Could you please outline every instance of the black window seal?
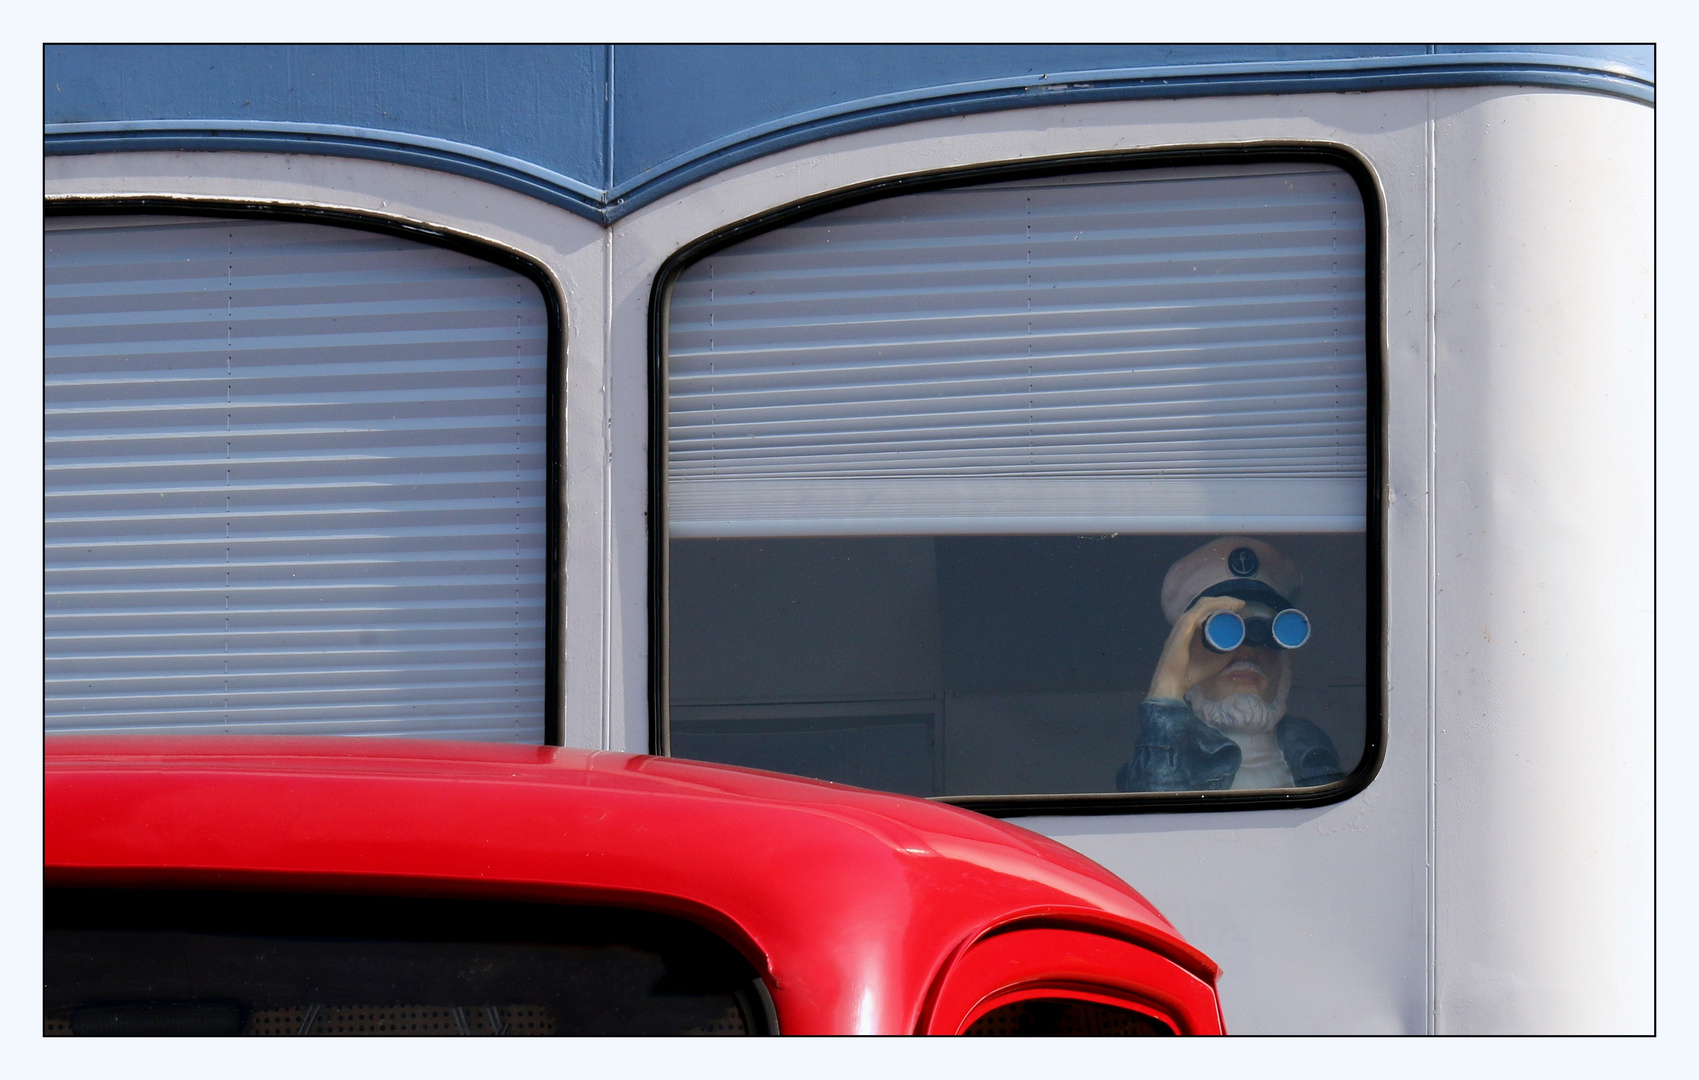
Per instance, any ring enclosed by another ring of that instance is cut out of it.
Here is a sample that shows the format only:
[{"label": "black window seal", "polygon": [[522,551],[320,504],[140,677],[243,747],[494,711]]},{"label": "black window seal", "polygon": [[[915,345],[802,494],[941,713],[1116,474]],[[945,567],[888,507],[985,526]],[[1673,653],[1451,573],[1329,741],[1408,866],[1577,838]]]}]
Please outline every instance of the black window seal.
[{"label": "black window seal", "polygon": [[562,593],[564,534],[563,445],[565,394],[565,351],[564,308],[554,277],[538,262],[517,251],[459,233],[373,213],[253,200],[163,196],[93,196],[61,195],[46,198],[43,217],[137,214],[159,214],[287,221],[328,225],[394,236],[465,254],[519,273],[536,285],[544,301],[547,324],[545,418],[545,557],[543,746],[564,746],[563,697],[560,655],[564,617]]},{"label": "black window seal", "polygon": [[683,272],[700,259],[748,238],[820,214],[897,195],[1065,174],[1250,163],[1322,163],[1340,168],[1356,182],[1364,209],[1365,335],[1368,425],[1366,526],[1364,531],[1366,578],[1366,732],[1361,760],[1345,779],[1326,786],[1289,791],[1123,792],[936,796],[932,799],[999,817],[1221,811],[1320,807],[1350,799],[1371,784],[1383,764],[1387,725],[1385,456],[1387,348],[1384,335],[1384,198],[1375,175],[1365,160],[1342,145],[1272,142],[1176,150],[1098,152],[1034,160],[992,163],[883,179],[830,192],[758,214],[693,240],[675,251],[656,271],[649,310],[649,661],[650,753],[670,757],[669,696],[669,566],[667,501],[667,337],[671,292]]}]

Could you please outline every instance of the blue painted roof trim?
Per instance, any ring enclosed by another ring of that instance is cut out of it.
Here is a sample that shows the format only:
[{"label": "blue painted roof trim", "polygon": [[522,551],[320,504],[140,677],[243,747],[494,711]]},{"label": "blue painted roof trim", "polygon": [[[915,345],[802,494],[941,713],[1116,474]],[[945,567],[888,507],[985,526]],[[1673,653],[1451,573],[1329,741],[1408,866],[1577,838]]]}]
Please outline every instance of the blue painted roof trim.
[{"label": "blue painted roof trim", "polygon": [[662,196],[719,171],[763,155],[837,135],[939,117],[1076,102],[1231,95],[1342,92],[1490,85],[1531,86],[1606,94],[1649,105],[1655,104],[1651,69],[1602,58],[1505,50],[1440,54],[1181,65],[1062,73],[931,86],[844,102],[744,128],[672,156],[626,179],[602,188],[514,156],[452,140],[372,128],[282,121],[202,120],[122,120],[47,124],[45,153],[68,154],[154,150],[185,151],[228,150],[339,155],[410,164],[487,181],[557,205],[606,225]]},{"label": "blue painted roof trim", "polygon": [[322,126],[273,124],[262,127],[212,123],[203,126],[182,122],[163,121],[122,124],[72,124],[51,126],[44,142],[45,153],[62,155],[152,151],[243,151],[341,156],[411,165],[485,181],[567,209],[605,225],[624,214],[613,214],[603,192],[557,173],[475,147],[393,133],[348,134],[311,130]]}]

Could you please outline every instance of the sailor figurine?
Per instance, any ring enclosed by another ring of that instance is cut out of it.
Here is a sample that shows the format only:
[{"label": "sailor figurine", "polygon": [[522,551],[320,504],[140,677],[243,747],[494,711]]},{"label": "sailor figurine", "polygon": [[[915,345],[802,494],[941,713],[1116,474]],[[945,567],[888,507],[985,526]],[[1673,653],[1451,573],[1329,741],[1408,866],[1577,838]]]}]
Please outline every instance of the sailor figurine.
[{"label": "sailor figurine", "polygon": [[1133,757],[1117,772],[1118,791],[1164,791],[1278,789],[1329,784],[1344,778],[1331,738],[1311,721],[1285,715],[1291,680],[1291,653],[1309,640],[1310,621],[1295,605],[1303,579],[1295,563],[1265,542],[1241,535],[1214,540],[1174,563],[1164,579],[1161,598],[1164,615],[1172,626],[1143,704]]}]

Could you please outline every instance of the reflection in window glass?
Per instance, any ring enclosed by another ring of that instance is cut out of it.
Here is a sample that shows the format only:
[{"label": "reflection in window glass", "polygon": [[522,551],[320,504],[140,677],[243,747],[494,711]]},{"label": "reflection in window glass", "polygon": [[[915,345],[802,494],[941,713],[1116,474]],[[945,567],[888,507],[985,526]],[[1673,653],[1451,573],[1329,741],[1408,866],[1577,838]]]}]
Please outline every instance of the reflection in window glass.
[{"label": "reflection in window glass", "polygon": [[203,891],[197,890],[47,889],[43,951],[44,1033],[48,1035],[405,1036],[762,1035],[770,1030],[755,973],[739,953],[718,937],[681,919],[622,909],[454,899]]},{"label": "reflection in window glass", "polygon": [[1168,1026],[1145,1014],[1094,1002],[1058,998],[1026,1000],[994,1009],[981,1016],[962,1033],[969,1036],[1165,1036],[1175,1034]]},{"label": "reflection in window glass", "polygon": [[693,264],[673,288],[668,342],[669,726],[671,752],[919,795],[995,795],[1294,788],[1338,782],[1362,760],[1367,723],[1366,394],[1363,209],[1355,183],[1335,167],[1294,163],[1085,174],[900,196],[818,216],[747,240]]},{"label": "reflection in window glass", "polygon": [[[1232,787],[1228,742],[1237,735],[1254,763],[1266,757],[1273,730],[1210,736],[1171,704],[1154,714],[1165,733],[1139,721],[1160,704],[1145,701],[1170,631],[1160,601],[1167,569],[1213,536],[948,536],[910,537],[675,540],[672,545],[672,750],[677,755],[795,773],[920,796],[1173,790],[1190,777],[1201,787]],[[1331,750],[1346,773],[1360,761],[1365,732],[1363,546],[1360,534],[1263,536],[1309,575],[1293,600],[1312,620],[1311,640],[1270,663],[1266,651],[1246,647],[1239,659],[1268,665],[1270,691],[1287,682],[1284,713],[1255,727],[1292,717],[1314,747]],[[1200,650],[1199,665],[1228,664],[1235,656]]]}]

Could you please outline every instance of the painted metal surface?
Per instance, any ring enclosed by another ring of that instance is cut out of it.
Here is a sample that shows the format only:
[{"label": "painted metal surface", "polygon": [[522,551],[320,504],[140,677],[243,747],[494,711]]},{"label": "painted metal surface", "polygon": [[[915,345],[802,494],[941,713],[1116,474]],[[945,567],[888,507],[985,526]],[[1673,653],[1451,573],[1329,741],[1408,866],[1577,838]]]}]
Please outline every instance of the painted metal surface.
[{"label": "painted metal surface", "polygon": [[[1637,448],[1648,427],[1649,325],[1636,231],[1597,230],[1587,206],[1632,210],[1651,184],[1652,111],[1625,99],[1517,87],[1099,102],[961,116],[833,138],[750,162],[605,228],[504,187],[376,160],[254,153],[116,153],[49,157],[44,168],[49,196],[160,195],[283,200],[426,222],[527,252],[556,277],[567,311],[568,357],[565,721],[571,746],[641,749],[647,738],[646,311],[656,269],[679,247],[736,221],[871,179],[986,163],[1119,150],[1289,142],[1344,147],[1367,162],[1384,198],[1386,382],[1386,761],[1371,786],[1351,801],[1310,811],[1029,818],[1020,823],[1058,839],[1129,879],[1228,972],[1219,983],[1225,1014],[1236,1033],[1587,1030],[1651,1029],[1650,691],[1646,570],[1651,460]],[[1601,618],[1597,651],[1555,647],[1537,633],[1554,598],[1585,600],[1563,618]],[[1502,260],[1539,273],[1534,293],[1510,291]],[[1550,514],[1562,555],[1547,555],[1540,520]],[[1492,191],[1510,181],[1511,214]]]},{"label": "painted metal surface", "polygon": [[1651,46],[1289,45],[983,45],[967,46],[629,45],[612,46],[62,45],[45,50],[45,96],[49,154],[119,150],[243,149],[358,156],[423,165],[513,188],[608,223],[672,190],[743,161],[834,135],[943,116],[1086,101],[1507,84],[1575,89],[1652,102],[1655,60]]},{"label": "painted metal surface", "polygon": [[[55,737],[47,741],[45,852],[48,884],[207,885],[542,899],[630,906],[691,918],[716,931],[744,952],[768,983],[785,1033],[901,1033],[960,1029],[980,1012],[974,1004],[1021,988],[1079,983],[1148,1004],[1187,1034],[1222,1030],[1213,985],[1219,971],[1134,890],[1075,852],[1024,830],[936,803],[722,766],[596,751],[390,740],[272,737]],[[963,955],[974,958],[959,974],[947,975]]]},{"label": "painted metal surface", "polygon": [[933,992],[922,1028],[932,1034],[961,1034],[986,1013],[1017,1001],[1067,994],[1074,999],[1139,1009],[1161,1020],[1165,1026],[1176,1033],[1202,1033],[1194,1024],[1211,1010],[1214,996],[1206,981],[1175,972],[1172,962],[1125,941],[1068,928],[1035,926],[983,937],[964,950]]},{"label": "painted metal surface", "polygon": [[[1452,91],[1434,96],[1434,488],[1435,868],[1436,1028],[1455,1033],[1653,1033],[1654,601],[1654,127],[1651,113],[1599,99],[1521,96],[1481,99]],[[1577,617],[1590,629],[1585,642],[1552,632]]]},{"label": "painted metal surface", "polygon": [[[1384,203],[1386,379],[1386,752],[1374,783],[1352,800],[1317,810],[1022,819],[1022,824],[1063,841],[1136,881],[1186,933],[1224,964],[1221,994],[1229,1023],[1237,1033],[1446,1032],[1459,1024],[1437,1006],[1448,985],[1497,985],[1495,1031],[1539,1030],[1560,1015],[1577,1030],[1642,1030],[1650,1025],[1650,933],[1627,929],[1651,913],[1640,843],[1649,836],[1649,819],[1611,815],[1636,841],[1600,848],[1629,873],[1577,880],[1570,844],[1551,844],[1536,817],[1491,796],[1499,777],[1518,774],[1529,751],[1474,753],[1494,727],[1441,725],[1439,702],[1485,692],[1464,659],[1444,663],[1433,638],[1445,588],[1493,595],[1495,577],[1485,565],[1465,582],[1440,584],[1435,567],[1458,552],[1436,546],[1442,511],[1459,538],[1494,523],[1436,488],[1435,456],[1482,454],[1486,427],[1435,426],[1439,405],[1477,392],[1442,378],[1436,362],[1435,184],[1479,185],[1468,153],[1437,150],[1432,137],[1442,124],[1464,125],[1485,143],[1507,132],[1472,109],[1500,101],[1550,113],[1553,132],[1569,118],[1595,134],[1618,124],[1634,148],[1569,157],[1555,133],[1543,167],[1593,175],[1599,191],[1651,175],[1651,109],[1595,95],[1491,87],[1456,91],[1104,103],[935,121],[851,136],[752,163],[615,223],[608,367],[613,441],[611,507],[616,537],[640,543],[647,487],[640,410],[649,406],[641,367],[642,311],[657,263],[691,240],[784,203],[877,177],[1110,148],[1171,148],[1288,141],[1350,148],[1375,174]],[[1462,932],[1483,918],[1521,920],[1559,894],[1567,911],[1617,909],[1621,920],[1522,921],[1494,966],[1479,965]],[[1646,550],[1577,502],[1562,511],[1565,529],[1598,530],[1593,566],[1646,560]],[[646,687],[629,665],[621,668],[625,746],[643,746]],[[1544,745],[1568,748],[1599,737],[1602,721],[1548,710],[1549,722],[1566,730]],[[1493,700],[1537,687],[1538,647],[1523,645]],[[1582,205],[1570,197],[1520,212],[1516,229],[1546,230]],[[1605,1012],[1584,1012],[1586,986],[1635,987]],[[1535,566],[1540,542],[1531,519],[1502,542]],[[1532,873],[1514,878],[1493,873],[1488,850],[1511,849]],[[620,656],[637,655],[646,623],[623,612]],[[1567,385],[1588,358],[1570,351],[1545,377],[1552,387]],[[644,585],[642,572],[624,560],[612,610]],[[1635,487],[1649,483],[1650,460],[1610,456]],[[1538,982],[1520,982],[1515,964],[1544,947]],[[1631,754],[1619,768],[1640,771],[1635,793],[1650,789],[1650,759]],[[1508,383],[1494,407],[1514,411],[1533,400]],[[1510,319],[1484,298],[1467,299],[1481,321]],[[1436,884],[1449,873],[1482,875],[1452,892]],[[1590,260],[1559,263],[1588,289]],[[1555,428],[1605,432],[1581,413]],[[1630,654],[1600,650],[1600,670]],[[1590,304],[1571,300],[1570,316],[1585,319]],[[1607,618],[1621,620],[1630,610],[1619,597]],[[1573,814],[1585,814],[1591,802],[1573,794]],[[1483,626],[1456,625],[1480,644]],[[1617,277],[1603,295],[1616,296],[1628,278]],[[1553,774],[1553,796],[1573,780]],[[1650,679],[1635,676],[1636,693],[1649,693]],[[1442,896],[1468,902],[1442,911]]]}]

